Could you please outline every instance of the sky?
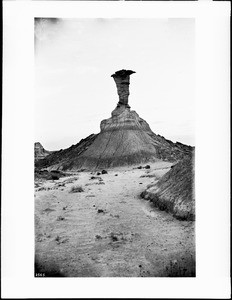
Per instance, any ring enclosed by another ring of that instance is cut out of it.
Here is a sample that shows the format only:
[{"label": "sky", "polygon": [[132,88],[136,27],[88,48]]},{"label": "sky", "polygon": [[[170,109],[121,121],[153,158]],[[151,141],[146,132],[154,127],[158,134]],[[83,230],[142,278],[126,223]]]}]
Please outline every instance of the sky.
[{"label": "sky", "polygon": [[154,133],[159,134],[174,142],[178,141],[190,145],[195,146],[195,132],[194,128],[195,118],[195,24],[194,19],[112,19],[51,19],[36,19],[35,24],[35,142],[39,142],[48,150],[57,150],[67,148],[91,134],[100,132],[100,122],[104,119],[109,118],[118,101],[116,86],[111,75],[121,69],[129,69],[137,72],[131,75],[129,103],[131,110],[135,110],[141,118],[147,121]]}]

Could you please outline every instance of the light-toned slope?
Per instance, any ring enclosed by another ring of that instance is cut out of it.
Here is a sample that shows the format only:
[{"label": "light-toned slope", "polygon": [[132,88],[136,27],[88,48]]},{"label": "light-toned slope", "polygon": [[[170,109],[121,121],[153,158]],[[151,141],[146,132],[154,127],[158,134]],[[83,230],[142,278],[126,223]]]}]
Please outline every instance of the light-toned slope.
[{"label": "light-toned slope", "polygon": [[[126,170],[121,168],[100,176],[104,180],[90,179],[92,175],[88,173],[80,173],[73,178],[63,178],[56,182],[46,183],[40,191],[35,191],[35,211],[36,253],[37,271],[44,272],[46,276],[53,275],[57,276],[102,277],[175,276],[179,274],[183,276],[194,276],[194,222],[181,222],[166,213],[153,208],[139,196],[146,184],[153,182],[171,168],[169,163],[158,163],[149,170],[141,169],[134,169]],[[81,193],[69,193],[70,188],[74,185],[81,185],[85,190]],[[149,175],[157,177],[140,177]],[[42,190],[49,187],[51,190]]]},{"label": "light-toned slope", "polygon": [[147,188],[141,195],[144,198],[153,202],[154,205],[160,209],[172,213],[176,217],[180,219],[191,220],[195,220],[195,204],[194,181],[195,172],[194,167],[194,158],[188,157],[179,162],[157,182]]}]

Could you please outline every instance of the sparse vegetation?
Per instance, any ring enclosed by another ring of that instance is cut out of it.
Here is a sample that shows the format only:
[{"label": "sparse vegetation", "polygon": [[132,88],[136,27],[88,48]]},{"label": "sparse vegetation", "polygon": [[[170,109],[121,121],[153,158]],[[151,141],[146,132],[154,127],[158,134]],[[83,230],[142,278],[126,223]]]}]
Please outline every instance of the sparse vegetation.
[{"label": "sparse vegetation", "polygon": [[113,242],[119,241],[118,240],[118,238],[116,234],[112,233],[111,233],[110,237]]},{"label": "sparse vegetation", "polygon": [[140,178],[147,178],[145,177],[150,178],[156,177],[155,174],[143,174],[145,175],[141,175]]},{"label": "sparse vegetation", "polygon": [[54,180],[59,180],[59,176],[54,174],[51,174],[51,179]]},{"label": "sparse vegetation", "polygon": [[60,236],[58,234],[55,239],[55,240],[58,244],[60,241]]},{"label": "sparse vegetation", "polygon": [[84,188],[83,190],[82,186],[72,186],[69,192],[72,193],[77,193],[84,192]]}]

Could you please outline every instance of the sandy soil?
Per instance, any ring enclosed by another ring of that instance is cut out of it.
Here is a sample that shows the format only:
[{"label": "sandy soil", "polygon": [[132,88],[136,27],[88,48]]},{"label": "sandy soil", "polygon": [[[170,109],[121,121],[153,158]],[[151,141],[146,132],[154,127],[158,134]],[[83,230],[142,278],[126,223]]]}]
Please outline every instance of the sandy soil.
[{"label": "sandy soil", "polygon": [[[150,164],[151,169],[135,169],[135,167],[107,170],[108,174],[98,176],[85,172],[78,173],[72,176],[61,178],[55,181],[37,182],[35,190],[35,236],[36,276],[95,277],[133,277],[194,276],[195,246],[195,237],[194,222],[179,221],[170,215],[153,207],[150,203],[139,197],[140,193],[145,189],[147,185],[152,183],[168,171],[171,165],[170,163]],[[82,186],[83,192],[70,193],[72,186]],[[92,175],[97,178],[91,179]]]}]

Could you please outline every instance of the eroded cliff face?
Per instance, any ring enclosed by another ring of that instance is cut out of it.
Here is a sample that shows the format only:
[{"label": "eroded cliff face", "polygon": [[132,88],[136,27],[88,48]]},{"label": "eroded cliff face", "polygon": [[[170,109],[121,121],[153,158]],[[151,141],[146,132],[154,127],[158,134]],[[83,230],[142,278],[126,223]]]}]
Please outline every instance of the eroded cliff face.
[{"label": "eroded cliff face", "polygon": [[35,160],[43,159],[44,158],[52,152],[45,150],[41,144],[42,143],[37,142],[35,143],[34,144],[34,156]]},{"label": "eroded cliff face", "polygon": [[158,208],[166,211],[172,214],[177,218],[183,220],[195,220],[195,196],[194,185],[195,187],[194,178],[195,174],[194,161],[194,157],[188,156],[179,162],[170,169],[158,182],[154,184],[149,186],[141,195],[144,199],[149,200]]},{"label": "eroded cliff face", "polygon": [[124,106],[120,106],[113,110],[111,114],[111,118],[103,120],[100,125],[101,133],[108,131],[120,130],[124,129],[125,130],[134,130],[151,131],[151,130],[147,122],[141,118],[139,116],[135,111],[131,111],[130,108],[128,108]]}]

